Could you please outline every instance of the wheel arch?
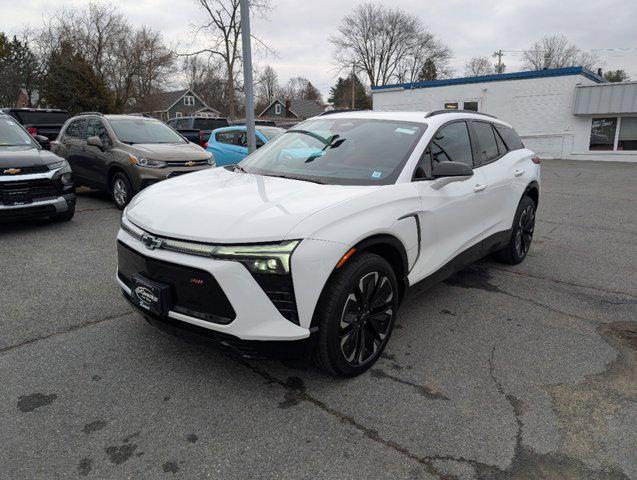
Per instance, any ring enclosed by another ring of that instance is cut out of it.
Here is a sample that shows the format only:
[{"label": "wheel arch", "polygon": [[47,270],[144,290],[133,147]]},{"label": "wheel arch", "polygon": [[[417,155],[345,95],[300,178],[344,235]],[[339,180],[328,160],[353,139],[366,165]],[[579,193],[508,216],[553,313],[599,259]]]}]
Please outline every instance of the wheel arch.
[{"label": "wheel arch", "polygon": [[[399,290],[400,300],[401,302],[407,287],[407,277],[409,270],[407,252],[403,244],[396,236],[389,234],[376,234],[361,240],[350,248],[348,252],[355,248],[355,251],[347,261],[363,253],[373,253],[382,257],[390,264],[396,275]],[[318,300],[315,306],[310,326],[312,328],[316,328],[316,313],[319,303],[321,302],[327,286],[338,271],[338,266],[335,266],[324,285]]]},{"label": "wheel arch", "polygon": [[539,203],[539,185],[537,181],[531,181],[526,187],[524,193],[521,197],[527,196],[531,198],[534,202],[536,207],[536,209]]}]

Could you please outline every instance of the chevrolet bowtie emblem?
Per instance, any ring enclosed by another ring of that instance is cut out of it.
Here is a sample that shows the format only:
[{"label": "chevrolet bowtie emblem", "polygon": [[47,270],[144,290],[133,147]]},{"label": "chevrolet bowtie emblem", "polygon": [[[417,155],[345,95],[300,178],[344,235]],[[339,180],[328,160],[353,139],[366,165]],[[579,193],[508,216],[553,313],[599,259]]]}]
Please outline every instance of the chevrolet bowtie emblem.
[{"label": "chevrolet bowtie emblem", "polygon": [[157,248],[160,248],[163,244],[163,240],[147,235],[143,235],[141,239],[144,244],[148,249],[153,250]]},{"label": "chevrolet bowtie emblem", "polygon": [[185,167],[186,166],[190,167],[196,165],[196,162],[194,161],[189,161],[185,163]]},{"label": "chevrolet bowtie emblem", "polygon": [[21,169],[17,168],[11,168],[9,169],[5,169],[3,172],[4,174],[13,175],[17,174],[21,172]]}]

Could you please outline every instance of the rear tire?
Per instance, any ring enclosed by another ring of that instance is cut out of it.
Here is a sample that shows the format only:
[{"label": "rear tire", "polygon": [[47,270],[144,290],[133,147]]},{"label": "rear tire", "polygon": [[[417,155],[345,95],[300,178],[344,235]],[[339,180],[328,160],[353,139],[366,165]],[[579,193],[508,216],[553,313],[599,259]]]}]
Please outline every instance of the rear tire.
[{"label": "rear tire", "polygon": [[110,190],[111,195],[114,202],[119,209],[123,210],[133,197],[133,191],[129,180],[124,173],[118,172],[113,177],[111,181]]},{"label": "rear tire", "polygon": [[529,196],[524,196],[521,200],[519,204],[514,218],[511,237],[505,248],[494,253],[494,257],[498,262],[514,265],[521,263],[527,255],[530,248],[534,231],[536,206],[534,201]]},{"label": "rear tire", "polygon": [[323,291],[315,315],[315,321],[318,327],[318,336],[313,358],[318,367],[334,376],[353,377],[363,373],[375,363],[382,353],[391,335],[399,306],[399,290],[395,274],[391,266],[384,258],[372,253],[361,253],[351,259],[333,275]]}]

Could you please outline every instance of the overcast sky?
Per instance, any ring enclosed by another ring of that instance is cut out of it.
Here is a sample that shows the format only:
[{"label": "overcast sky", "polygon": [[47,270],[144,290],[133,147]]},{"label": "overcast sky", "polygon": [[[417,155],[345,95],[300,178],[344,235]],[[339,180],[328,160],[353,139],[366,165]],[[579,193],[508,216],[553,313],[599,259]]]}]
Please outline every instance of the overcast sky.
[{"label": "overcast sky", "polygon": [[[582,49],[595,50],[607,69],[623,68],[637,81],[637,1],[631,0],[394,0],[383,3],[401,8],[419,17],[428,28],[454,51],[453,67],[456,76],[463,76],[465,63],[473,56],[488,56],[497,49],[506,50],[504,60],[508,72],[520,70],[521,65],[519,52],[544,35],[563,34]],[[360,2],[355,0],[271,0],[274,8],[268,19],[253,17],[253,33],[261,38],[277,52],[277,56],[258,54],[254,58],[260,65],[271,64],[282,82],[293,76],[307,76],[325,95],[334,82],[337,72],[332,62],[333,50],[328,40],[341,18]],[[193,45],[192,25],[203,15],[193,0],[113,0],[133,24],[151,26],[161,30],[170,42],[177,43],[184,52]],[[39,26],[54,4],[58,6],[86,5],[89,0],[0,0],[1,29],[13,33],[28,25]]]}]

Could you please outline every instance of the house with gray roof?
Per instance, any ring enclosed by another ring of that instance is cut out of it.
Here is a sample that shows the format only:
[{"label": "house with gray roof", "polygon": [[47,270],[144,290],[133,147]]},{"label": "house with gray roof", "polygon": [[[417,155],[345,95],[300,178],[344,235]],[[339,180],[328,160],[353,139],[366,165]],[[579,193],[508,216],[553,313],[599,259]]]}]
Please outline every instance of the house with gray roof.
[{"label": "house with gray roof", "polygon": [[174,118],[179,118],[189,116],[220,117],[220,112],[210,107],[198,96],[191,89],[182,89],[177,91],[163,92],[150,95],[143,100],[138,109],[140,113],[165,121]]},{"label": "house with gray roof", "polygon": [[285,100],[275,99],[258,115],[259,119],[279,121],[299,121],[319,115],[325,112],[329,107],[314,100],[300,99]]}]

